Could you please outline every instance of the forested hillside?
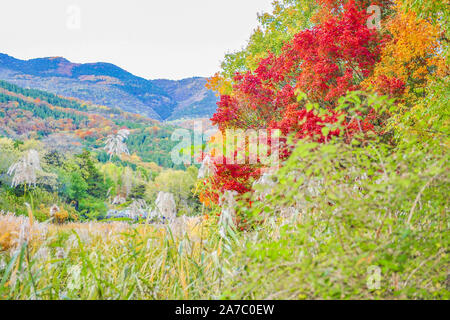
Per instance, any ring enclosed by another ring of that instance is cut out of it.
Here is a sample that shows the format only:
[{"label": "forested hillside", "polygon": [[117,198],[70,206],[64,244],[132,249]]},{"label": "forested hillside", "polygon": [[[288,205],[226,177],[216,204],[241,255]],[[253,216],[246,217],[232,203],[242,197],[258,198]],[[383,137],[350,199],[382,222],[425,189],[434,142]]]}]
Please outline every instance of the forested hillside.
[{"label": "forested hillside", "polygon": [[0,134],[20,141],[32,138],[41,140],[50,148],[57,151],[80,150],[85,147],[91,150],[96,150],[99,154],[99,159],[103,161],[107,158],[106,152],[102,150],[103,140],[109,135],[121,128],[127,128],[131,130],[129,140],[130,152],[137,155],[147,162],[154,162],[157,166],[170,167],[174,166],[170,158],[170,151],[177,143],[170,140],[174,126],[162,125],[157,121],[141,116],[102,106],[92,105],[77,99],[69,99],[39,90],[22,88],[4,81],[0,81]]}]

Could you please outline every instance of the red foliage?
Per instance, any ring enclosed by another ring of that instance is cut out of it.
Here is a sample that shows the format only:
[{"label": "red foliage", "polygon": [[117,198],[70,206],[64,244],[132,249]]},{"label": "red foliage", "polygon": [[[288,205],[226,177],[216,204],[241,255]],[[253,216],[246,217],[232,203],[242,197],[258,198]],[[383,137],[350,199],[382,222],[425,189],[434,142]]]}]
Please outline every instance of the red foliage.
[{"label": "red foliage", "polygon": [[[286,44],[279,56],[270,55],[262,60],[255,71],[234,75],[233,96],[221,95],[216,114],[210,119],[223,131],[228,128],[251,129],[280,129],[283,135],[294,134],[297,139],[307,138],[320,143],[326,142],[329,138],[340,134],[339,130],[330,131],[325,137],[322,130],[326,125],[336,123],[340,115],[335,109],[339,97],[344,96],[348,91],[360,90],[360,83],[372,73],[374,66],[379,60],[383,40],[375,30],[369,30],[366,24],[368,16],[366,9],[360,10],[353,1],[339,1],[343,5],[341,14],[329,16],[327,20],[310,29],[299,32],[292,41]],[[259,166],[219,164],[215,180],[217,190],[235,190],[242,193],[250,190],[251,178],[259,176]],[[354,132],[371,130],[373,127],[370,121],[374,115],[372,114],[361,122],[351,120],[344,124],[345,130],[344,134],[350,137]],[[328,111],[326,115],[319,115],[313,111],[307,111],[303,102],[297,102],[296,89],[307,95],[309,101],[316,103]],[[289,150],[283,149],[281,155],[286,158],[289,154]],[[335,5],[337,1],[323,1]]]},{"label": "red foliage", "polygon": [[406,85],[404,81],[395,77],[388,77],[385,75],[380,75],[376,80],[376,86],[378,90],[378,92],[382,95],[388,95],[392,97],[399,97],[403,95],[406,89]]}]

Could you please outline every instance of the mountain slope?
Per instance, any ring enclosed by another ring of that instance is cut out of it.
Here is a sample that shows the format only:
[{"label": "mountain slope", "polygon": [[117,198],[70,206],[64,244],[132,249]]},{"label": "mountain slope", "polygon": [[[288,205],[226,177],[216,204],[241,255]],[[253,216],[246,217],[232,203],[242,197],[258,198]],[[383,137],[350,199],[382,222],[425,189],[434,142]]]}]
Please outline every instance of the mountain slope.
[{"label": "mountain slope", "polygon": [[179,81],[163,80],[148,80],[134,75],[112,64],[106,63],[97,63],[77,64],[60,57],[20,60],[4,54],[0,54],[0,80],[4,80],[23,87],[43,90],[60,95],[88,101],[94,104],[120,108],[125,111],[140,114],[158,120],[175,120],[183,118],[192,118],[211,117],[215,111],[217,99],[213,92],[207,90],[203,84],[207,83],[205,78],[190,78]]},{"label": "mountain slope", "polygon": [[167,120],[174,120],[186,118],[201,118],[207,116],[210,118],[214,113],[216,109],[217,98],[215,94],[205,88],[207,79],[198,77],[196,78],[189,78],[178,81],[164,80],[155,80],[153,81],[157,86],[161,88],[171,96],[175,100],[176,104]]}]

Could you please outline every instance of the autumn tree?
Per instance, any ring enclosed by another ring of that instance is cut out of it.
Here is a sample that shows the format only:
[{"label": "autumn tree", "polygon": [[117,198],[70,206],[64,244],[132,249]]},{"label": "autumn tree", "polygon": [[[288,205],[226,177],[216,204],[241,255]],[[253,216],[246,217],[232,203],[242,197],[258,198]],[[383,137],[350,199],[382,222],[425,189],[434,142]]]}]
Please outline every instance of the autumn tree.
[{"label": "autumn tree", "polygon": [[[361,89],[361,82],[372,74],[374,66],[380,59],[383,40],[376,30],[368,30],[367,23],[368,14],[365,10],[361,10],[353,1],[343,4],[342,14],[331,16],[324,22],[299,32],[283,46],[279,55],[269,52],[266,58],[261,59],[256,69],[241,73],[237,72],[234,77],[232,94],[221,95],[217,111],[212,120],[224,134],[227,129],[279,129],[285,138],[281,142],[286,142],[286,137],[293,133],[296,139],[308,139],[324,143],[333,136],[337,136],[343,133],[349,137],[355,132],[372,130],[373,112],[369,110],[359,117],[353,117],[342,110],[336,110],[337,100],[348,92]],[[243,193],[251,190],[251,182],[259,176],[260,165],[247,165],[231,164],[221,161],[217,166],[216,176],[213,180],[217,190],[233,190]],[[290,156],[286,144],[281,151],[281,158]],[[307,103],[319,105],[320,112],[307,107]],[[345,132],[331,126],[339,122]],[[300,92],[304,99],[298,99]]]}]

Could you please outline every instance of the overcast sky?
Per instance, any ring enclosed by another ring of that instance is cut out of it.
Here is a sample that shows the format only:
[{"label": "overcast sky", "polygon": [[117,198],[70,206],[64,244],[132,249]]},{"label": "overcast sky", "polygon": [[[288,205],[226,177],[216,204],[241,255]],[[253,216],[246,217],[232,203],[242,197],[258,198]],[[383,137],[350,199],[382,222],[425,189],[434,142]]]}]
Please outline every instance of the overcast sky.
[{"label": "overcast sky", "polygon": [[257,13],[270,10],[272,0],[10,0],[2,0],[0,4],[0,52],[22,59],[53,56],[62,56],[73,62],[81,63],[92,62],[111,62],[139,76],[149,79],[163,78],[178,79],[194,76],[210,76],[219,70],[220,63],[226,52],[237,50],[244,46],[253,29],[257,26]]}]

